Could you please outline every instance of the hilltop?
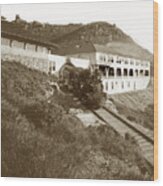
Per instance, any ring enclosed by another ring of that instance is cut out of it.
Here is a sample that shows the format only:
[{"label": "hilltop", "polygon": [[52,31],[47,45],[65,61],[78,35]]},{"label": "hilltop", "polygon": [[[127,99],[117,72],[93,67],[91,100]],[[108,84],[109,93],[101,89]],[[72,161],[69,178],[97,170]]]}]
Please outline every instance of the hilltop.
[{"label": "hilltop", "polygon": [[14,34],[15,34],[30,38],[35,38],[35,39],[44,41],[51,42],[59,37],[61,37],[66,34],[71,32],[77,29],[82,25],[80,24],[76,24],[58,25],[46,23],[41,23],[37,21],[28,22],[24,20],[23,21],[20,17],[13,21],[8,21],[2,17],[1,18],[1,30],[7,32],[11,32]]},{"label": "hilltop", "polygon": [[62,37],[59,38],[55,40],[54,41],[59,43],[65,40],[69,40],[73,38],[75,40],[79,40],[90,41],[93,43],[101,44],[104,45],[108,43],[109,42],[114,41],[129,42],[133,42],[132,38],[124,33],[123,31],[116,27],[116,26],[114,23],[113,25],[106,22],[94,22],[92,23],[83,25],[70,33],[68,33]]},{"label": "hilltop", "polygon": [[87,24],[74,24],[60,25],[45,23],[41,23],[37,21],[28,22],[22,19],[17,15],[15,20],[10,22],[6,20],[2,15],[1,19],[1,23],[2,31],[15,33],[15,34],[23,36],[53,43],[57,43],[61,48],[67,46],[72,46],[82,42],[87,43],[89,42],[95,44],[101,45],[106,47],[113,43],[112,48],[117,47],[118,44],[118,50],[123,50],[125,54],[129,51],[133,54],[133,57],[144,58],[153,62],[153,56],[150,52],[139,45],[128,35],[119,28],[114,24],[110,24],[106,22],[95,22]]},{"label": "hilltop", "polygon": [[45,23],[41,23],[37,21],[28,22],[22,19],[18,16],[16,16],[16,19],[12,21],[8,21],[2,16],[1,18],[2,30],[9,31],[14,33],[31,37],[36,37],[39,39],[43,38],[49,41],[54,42],[59,42],[65,39],[65,38],[69,39],[75,32],[74,39],[78,39],[80,38],[86,40],[92,41],[101,44],[105,44],[108,40],[108,42],[112,40],[117,41],[121,41],[125,42],[128,41],[132,41],[132,38],[124,33],[123,32],[123,31],[117,28],[115,24],[111,24],[104,22],[98,22],[87,24],[74,24],[72,23],[64,25],[53,24]]},{"label": "hilltop", "polygon": [[65,55],[72,54],[76,49],[76,45],[81,47],[77,50],[84,51],[88,51],[91,47],[95,52],[98,45],[98,49],[100,48],[105,48],[106,51],[110,53],[122,54],[124,56],[133,57],[138,59],[149,60],[151,63],[151,76],[153,76],[153,55],[146,49],[137,44],[133,39],[114,24],[110,24],[106,22],[96,22],[88,24],[76,24],[58,25],[46,23],[41,23],[37,21],[28,22],[21,19],[18,15],[14,21],[7,21],[2,15],[1,20],[1,30],[5,32],[12,32],[13,34],[20,35],[26,38],[35,39],[47,43],[57,44],[60,47],[57,49],[52,49],[52,54]]},{"label": "hilltop", "polygon": [[82,43],[91,43],[94,45],[98,45],[104,47],[107,53],[107,51],[115,53],[121,53],[125,56],[127,55],[130,57],[134,57],[140,59],[148,60],[152,62],[153,62],[153,55],[146,49],[145,49],[136,43],[133,39],[114,24],[113,25],[106,22],[93,22],[95,23],[86,24],[71,32],[66,34],[65,35],[54,40],[52,41],[58,44],[62,48],[69,45],[73,46]]}]

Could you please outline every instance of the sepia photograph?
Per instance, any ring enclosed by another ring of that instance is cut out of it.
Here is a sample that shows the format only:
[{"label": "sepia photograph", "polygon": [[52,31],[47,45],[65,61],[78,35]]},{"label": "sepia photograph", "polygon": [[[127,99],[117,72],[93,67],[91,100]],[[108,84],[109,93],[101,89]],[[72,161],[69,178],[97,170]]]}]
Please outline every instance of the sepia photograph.
[{"label": "sepia photograph", "polygon": [[66,3],[15,4],[1,4],[1,177],[43,178],[114,180],[131,180],[154,181],[154,130],[155,126],[154,107],[155,102],[154,89],[155,84],[154,39],[154,0],[136,0],[134,1],[117,1]]}]

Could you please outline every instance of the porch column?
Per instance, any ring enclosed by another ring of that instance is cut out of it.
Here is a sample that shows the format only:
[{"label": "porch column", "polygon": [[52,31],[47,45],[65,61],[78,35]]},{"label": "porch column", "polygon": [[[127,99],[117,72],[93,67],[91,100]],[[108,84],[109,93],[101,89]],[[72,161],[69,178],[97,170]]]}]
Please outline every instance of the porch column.
[{"label": "porch column", "polygon": [[124,77],[124,68],[121,68],[121,76]]},{"label": "porch column", "polygon": [[117,69],[116,68],[112,68],[114,69],[114,76],[116,79],[117,75]]},{"label": "porch column", "polygon": [[106,67],[105,66],[106,78],[109,78],[109,69]]}]

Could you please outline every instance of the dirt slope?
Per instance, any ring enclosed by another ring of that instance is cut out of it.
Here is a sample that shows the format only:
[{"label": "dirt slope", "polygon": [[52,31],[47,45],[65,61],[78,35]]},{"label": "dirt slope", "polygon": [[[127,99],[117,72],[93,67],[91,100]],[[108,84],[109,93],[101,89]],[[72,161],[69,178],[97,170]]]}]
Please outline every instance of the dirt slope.
[{"label": "dirt slope", "polygon": [[154,105],[153,85],[151,84],[152,85],[145,90],[138,91],[136,92],[125,93],[123,94],[111,95],[109,99],[111,100],[117,109],[120,114],[121,114],[131,121],[144,126],[152,130],[153,129],[154,115]]}]

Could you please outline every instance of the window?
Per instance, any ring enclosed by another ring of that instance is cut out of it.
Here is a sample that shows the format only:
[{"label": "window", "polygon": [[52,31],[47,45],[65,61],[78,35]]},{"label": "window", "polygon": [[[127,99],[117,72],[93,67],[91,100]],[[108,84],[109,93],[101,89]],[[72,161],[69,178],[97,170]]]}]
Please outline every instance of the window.
[{"label": "window", "polygon": [[124,69],[124,76],[127,76],[128,74],[128,70],[126,69]]},{"label": "window", "polygon": [[134,65],[134,61],[132,59],[130,62],[131,65]]},{"label": "window", "polygon": [[117,68],[117,76],[121,76],[121,69],[119,68]]},{"label": "window", "polygon": [[108,62],[112,62],[113,64],[114,60],[113,57],[109,57],[108,55]]},{"label": "window", "polygon": [[108,82],[106,80],[105,85],[105,90],[108,91]]},{"label": "window", "polygon": [[129,72],[129,76],[133,76],[133,69],[130,69]]},{"label": "window", "polygon": [[128,62],[129,61],[125,60],[125,64],[128,64]]},{"label": "window", "polygon": [[16,40],[14,40],[12,44],[14,47],[15,48],[20,48],[24,49],[24,43]]},{"label": "window", "polygon": [[145,70],[145,76],[149,76],[149,71],[147,70]]},{"label": "window", "polygon": [[124,82],[122,82],[122,89],[124,89]]},{"label": "window", "polygon": [[105,66],[100,65],[99,68],[99,70],[102,76],[106,76],[106,73]]},{"label": "window", "polygon": [[54,67],[56,66],[53,66],[53,70],[54,72],[56,68]]},{"label": "window", "polygon": [[114,68],[109,68],[109,76],[114,76]]},{"label": "window", "polygon": [[114,88],[114,82],[111,82],[111,87],[113,91]]},{"label": "window", "polygon": [[106,61],[106,57],[101,55],[100,57],[100,61]]},{"label": "window", "polygon": [[103,56],[100,56],[100,60],[102,61],[103,60]]},{"label": "window", "polygon": [[135,73],[135,75],[138,76],[138,70],[136,68]]},{"label": "window", "polygon": [[52,62],[51,64],[51,68],[50,68],[52,72],[55,71],[56,71],[56,67],[55,62]]},{"label": "window", "polygon": [[144,75],[144,71],[142,70],[140,70],[140,75],[143,76]]}]

